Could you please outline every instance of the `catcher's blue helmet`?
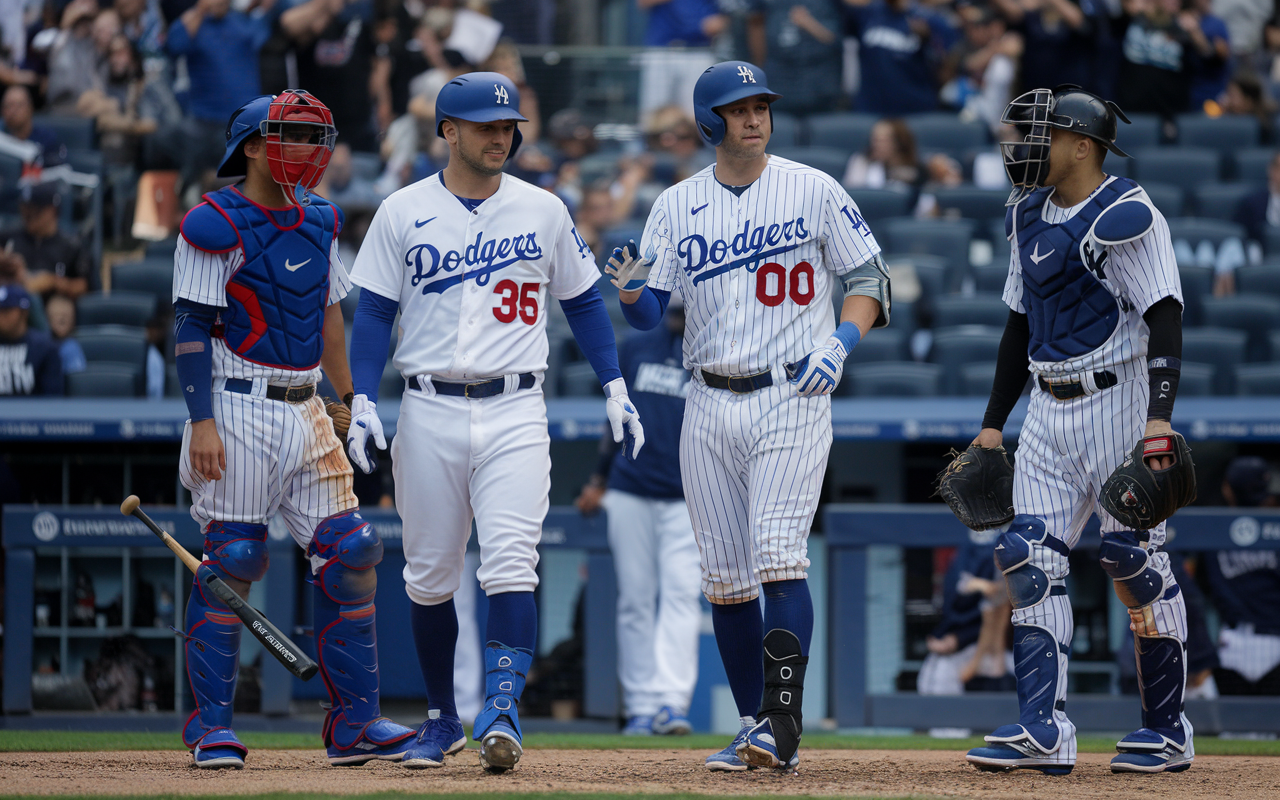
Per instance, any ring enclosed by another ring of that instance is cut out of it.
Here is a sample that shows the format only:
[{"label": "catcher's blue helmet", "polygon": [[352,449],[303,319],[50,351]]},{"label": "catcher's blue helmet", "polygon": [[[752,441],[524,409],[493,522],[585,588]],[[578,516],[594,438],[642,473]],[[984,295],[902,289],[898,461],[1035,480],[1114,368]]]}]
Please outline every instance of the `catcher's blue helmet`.
[{"label": "catcher's blue helmet", "polygon": [[771,104],[782,96],[768,89],[766,75],[762,69],[746,61],[727,61],[718,63],[706,69],[696,82],[693,95],[696,124],[702,139],[713,147],[720,145],[726,132],[725,122],[715,109],[749,97],[765,95]]},{"label": "catcher's blue helmet", "polygon": [[[511,80],[497,72],[474,72],[457,77],[444,86],[438,94],[436,102],[437,137],[443,138],[442,123],[447,118],[459,119],[474,122],[490,122],[502,120],[529,121],[519,113],[520,99],[519,91]],[[508,160],[514,156],[523,139],[517,124],[508,156]]]},{"label": "catcher's blue helmet", "polygon": [[247,102],[237,109],[230,117],[225,131],[226,145],[224,155],[219,165],[217,173],[217,177],[236,177],[245,175],[248,169],[241,146],[250,135],[260,132],[261,124],[268,119],[269,109],[273,99],[273,95],[261,95]]}]

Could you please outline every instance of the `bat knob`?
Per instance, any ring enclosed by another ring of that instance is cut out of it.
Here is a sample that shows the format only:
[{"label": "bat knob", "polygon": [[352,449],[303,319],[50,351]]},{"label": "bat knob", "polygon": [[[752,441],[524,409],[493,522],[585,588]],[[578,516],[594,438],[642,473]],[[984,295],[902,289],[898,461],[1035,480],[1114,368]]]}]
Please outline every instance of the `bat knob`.
[{"label": "bat knob", "polygon": [[316,675],[319,669],[317,664],[311,663],[302,669],[299,676],[303,681],[308,681]]},{"label": "bat knob", "polygon": [[120,510],[123,515],[128,516],[132,515],[139,506],[140,504],[140,499],[135,495],[130,495],[121,503]]}]

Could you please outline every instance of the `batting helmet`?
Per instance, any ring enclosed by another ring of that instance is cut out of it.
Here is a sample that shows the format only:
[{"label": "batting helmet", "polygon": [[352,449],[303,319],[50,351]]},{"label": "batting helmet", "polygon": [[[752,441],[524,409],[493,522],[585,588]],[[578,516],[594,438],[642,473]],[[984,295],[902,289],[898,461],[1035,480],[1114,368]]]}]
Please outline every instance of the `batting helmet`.
[{"label": "batting helmet", "polygon": [[721,145],[726,132],[725,120],[714,110],[743,99],[763,95],[772,103],[782,96],[767,89],[767,78],[763,70],[745,61],[728,61],[715,64],[704,71],[695,84],[693,95],[695,118],[700,135],[705,142],[713,147]]},{"label": "batting helmet", "polygon": [[336,140],[337,133],[330,110],[322,102],[304,90],[291,90],[275,96],[266,95],[255,98],[242,106],[231,116],[226,131],[227,147],[217,174],[221,177],[233,177],[246,174],[247,166],[242,144],[253,134],[259,134],[266,140],[265,154],[272,178],[281,186],[288,201],[294,204],[306,204],[306,194],[318,184],[329,162]]},{"label": "batting helmet", "polygon": [[1007,173],[1014,187],[1006,204],[1013,205],[1042,184],[1048,173],[1051,129],[1069,130],[1093,139],[1118,156],[1129,156],[1115,144],[1119,119],[1130,123],[1118,105],[1072,85],[1064,85],[1052,90],[1038,89],[1016,97],[1005,109],[1001,121],[1018,129],[1024,135],[1021,141],[1001,142],[1001,149]]},{"label": "batting helmet", "polygon": [[[457,119],[475,122],[490,122],[503,120],[528,121],[519,111],[520,101],[519,91],[512,81],[503,75],[495,72],[476,72],[463,75],[451,81],[443,87],[437,96],[436,104],[437,136],[443,138],[442,124],[445,119]],[[517,124],[508,158],[512,158],[523,140]]]}]

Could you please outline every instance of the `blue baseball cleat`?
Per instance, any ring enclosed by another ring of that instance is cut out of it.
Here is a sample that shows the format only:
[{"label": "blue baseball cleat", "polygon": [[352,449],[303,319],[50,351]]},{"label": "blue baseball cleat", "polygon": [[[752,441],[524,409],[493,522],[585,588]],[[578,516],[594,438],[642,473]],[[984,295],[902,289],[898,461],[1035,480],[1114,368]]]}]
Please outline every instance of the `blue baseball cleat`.
[{"label": "blue baseball cleat", "polygon": [[966,760],[981,771],[1004,772],[1019,769],[1037,770],[1047,775],[1067,775],[1073,770],[1076,759],[1075,726],[1065,719],[1066,732],[1048,723],[1028,726],[1013,724],[1000,727],[984,738],[989,746],[974,748],[967,753]]},{"label": "blue baseball cleat", "polygon": [[722,750],[707,757],[705,764],[710,771],[747,771],[750,767],[738,756],[737,749],[740,744],[746,741],[747,735],[753,726],[745,725],[738,733],[730,744]]},{"label": "blue baseball cleat", "polygon": [[327,758],[330,764],[337,766],[358,766],[374,760],[401,761],[406,750],[416,743],[414,730],[397,724],[385,717],[378,718],[363,726],[347,723],[342,713],[336,714],[331,710],[326,720],[324,731]]},{"label": "blue baseball cleat", "polygon": [[658,735],[689,735],[692,731],[692,726],[686,715],[670,706],[664,706],[652,719],[652,733]]},{"label": "blue baseball cleat", "polygon": [[1170,772],[1180,772],[1189,769],[1194,758],[1191,723],[1183,715],[1181,719],[1181,729],[1159,731],[1147,728],[1140,729],[1123,738],[1117,745],[1118,755],[1111,760],[1112,773],[1131,772],[1149,773]]},{"label": "blue baseball cleat", "polygon": [[219,728],[206,733],[192,746],[192,753],[195,765],[202,769],[243,769],[248,750],[238,739],[230,728]]},{"label": "blue baseball cleat", "polygon": [[798,749],[792,756],[788,762],[784,764],[779,757],[771,719],[766,718],[747,730],[741,741],[736,741],[737,757],[749,766],[793,770],[798,766],[799,760]]},{"label": "blue baseball cleat", "polygon": [[459,719],[455,717],[433,717],[423,723],[401,761],[402,765],[408,768],[417,769],[439,767],[443,765],[445,757],[456,754],[464,749],[466,741],[465,732]]},{"label": "blue baseball cleat", "polygon": [[509,648],[497,642],[490,642],[485,650],[486,678],[486,703],[474,724],[473,738],[480,743],[480,762],[487,771],[497,773],[505,772],[514,768],[522,756],[522,736],[518,713],[518,704],[532,660],[532,654],[527,650]]},{"label": "blue baseball cleat", "polygon": [[506,717],[502,716],[492,724],[478,740],[481,744],[480,761],[486,770],[497,773],[505,772],[514,768],[522,756],[522,745],[520,733],[506,721]]},{"label": "blue baseball cleat", "polygon": [[621,733],[626,736],[647,736],[652,735],[654,731],[652,726],[653,718],[645,715],[632,715],[628,719]]}]

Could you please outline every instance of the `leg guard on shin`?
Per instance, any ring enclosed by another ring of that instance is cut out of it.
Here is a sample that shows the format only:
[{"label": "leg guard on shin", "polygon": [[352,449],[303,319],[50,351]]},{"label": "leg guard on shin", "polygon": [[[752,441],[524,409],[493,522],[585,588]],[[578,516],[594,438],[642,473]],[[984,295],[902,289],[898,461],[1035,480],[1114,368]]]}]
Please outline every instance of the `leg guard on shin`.
[{"label": "leg guard on shin", "polygon": [[[193,589],[185,614],[185,658],[187,671],[196,706],[183,731],[183,742],[196,753],[198,765],[239,757],[241,766],[247,750],[236,738],[231,729],[240,640],[241,620],[197,579],[193,579]],[[212,521],[207,527],[203,547],[206,565],[222,579],[248,583],[261,579],[267,570],[266,525]]]},{"label": "leg guard on shin", "polygon": [[411,742],[414,730],[393,723],[380,715],[378,666],[375,626],[376,565],[382,560],[383,546],[375,530],[354,510],[328,517],[318,527],[306,552],[312,564],[314,625],[320,673],[329,692],[330,706],[322,731],[331,764],[358,764],[377,758],[397,761]]},{"label": "leg guard on shin", "polygon": [[[764,638],[764,692],[757,718],[761,724],[768,721],[770,732],[759,737],[772,736],[772,753],[764,753],[769,766],[787,766],[796,754],[802,734],[802,713],[804,681],[808,658],[803,656],[800,641],[792,631],[776,628],[768,632]],[[749,735],[748,750],[759,746]],[[755,764],[755,759],[743,759]],[[765,739],[766,751],[770,743]]]},{"label": "leg guard on shin", "polygon": [[518,714],[518,706],[532,662],[532,654],[522,649],[512,649],[498,642],[489,642],[485,650],[486,686],[486,701],[483,709],[474,722],[473,738],[481,743],[481,762],[489,771],[502,772],[514,767],[522,754],[522,734]]}]

